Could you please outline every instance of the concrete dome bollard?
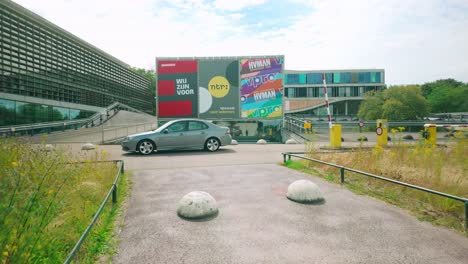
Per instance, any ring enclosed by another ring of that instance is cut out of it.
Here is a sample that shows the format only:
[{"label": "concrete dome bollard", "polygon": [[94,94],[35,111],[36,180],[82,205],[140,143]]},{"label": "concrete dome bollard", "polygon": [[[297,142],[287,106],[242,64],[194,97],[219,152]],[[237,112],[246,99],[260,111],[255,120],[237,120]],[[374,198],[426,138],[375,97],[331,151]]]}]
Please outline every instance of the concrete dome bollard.
[{"label": "concrete dome bollard", "polygon": [[298,144],[298,143],[295,139],[289,138],[291,139],[286,140],[285,144]]},{"label": "concrete dome bollard", "polygon": [[94,144],[90,143],[87,143],[83,145],[81,149],[84,150],[92,150],[96,148]]},{"label": "concrete dome bollard", "polygon": [[404,140],[414,140],[414,137],[411,135],[406,135],[402,137]]},{"label": "concrete dome bollard", "polygon": [[320,191],[320,190],[316,184],[308,180],[297,180],[289,185],[287,193],[287,198],[293,201],[301,203],[319,203],[324,201],[324,199]]},{"label": "concrete dome bollard", "polygon": [[46,152],[50,152],[54,150],[54,146],[50,144],[46,144],[44,147],[44,149]]},{"label": "concrete dome bollard", "polygon": [[218,210],[216,201],[209,193],[201,191],[195,191],[187,194],[180,200],[178,206],[177,213],[180,217],[190,219],[202,219],[216,216],[218,214]]},{"label": "concrete dome bollard", "polygon": [[256,144],[264,145],[267,144],[267,141],[263,139],[259,139],[261,140],[258,140]]},{"label": "concrete dome bollard", "polygon": [[231,145],[238,145],[238,144],[237,140],[232,139],[231,141]]},{"label": "concrete dome bollard", "polygon": [[356,140],[362,142],[364,141],[368,141],[367,137],[363,136],[362,136]]}]

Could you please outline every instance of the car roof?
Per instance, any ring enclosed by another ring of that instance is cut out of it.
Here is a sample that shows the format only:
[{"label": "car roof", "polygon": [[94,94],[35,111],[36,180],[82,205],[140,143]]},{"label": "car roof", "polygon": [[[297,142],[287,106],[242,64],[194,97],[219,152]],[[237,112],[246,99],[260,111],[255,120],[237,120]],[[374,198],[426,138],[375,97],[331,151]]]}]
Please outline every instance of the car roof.
[{"label": "car roof", "polygon": [[202,119],[192,118],[184,118],[180,119],[177,119],[169,121],[169,122],[182,121],[199,121],[210,122],[210,121]]}]

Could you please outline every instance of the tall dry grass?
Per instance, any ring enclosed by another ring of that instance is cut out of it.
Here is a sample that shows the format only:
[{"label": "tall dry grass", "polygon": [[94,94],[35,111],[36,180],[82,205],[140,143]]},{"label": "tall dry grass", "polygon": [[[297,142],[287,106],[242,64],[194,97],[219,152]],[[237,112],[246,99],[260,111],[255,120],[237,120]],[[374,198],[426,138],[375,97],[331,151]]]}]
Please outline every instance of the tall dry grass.
[{"label": "tall dry grass", "polygon": [[[468,194],[468,140],[462,136],[453,137],[444,145],[426,145],[422,140],[416,144],[405,144],[401,139],[401,132],[404,128],[391,131],[392,141],[386,149],[377,145],[372,149],[359,147],[350,152],[336,152],[324,153],[315,147],[313,143],[307,146],[309,155],[315,158],[390,178],[400,181],[467,198]],[[449,221],[448,226],[459,228],[463,226],[464,220],[464,208],[461,202],[414,190],[353,174],[346,172],[346,181],[360,184],[360,192],[370,192],[393,203],[408,203],[412,205],[404,204],[402,206],[409,209],[419,211],[419,217],[436,222]],[[311,163],[307,166],[313,166],[326,174],[331,173],[336,173],[336,169],[325,166],[320,166],[315,163]],[[449,216],[450,220],[440,220],[441,217]]]},{"label": "tall dry grass", "polygon": [[82,152],[73,155],[64,150],[47,151],[43,144],[34,145],[10,139],[0,139],[0,243],[1,263],[53,263],[62,262],[90,221],[110,187],[117,172],[116,166],[112,163],[94,163],[108,158],[108,153],[100,151]]}]

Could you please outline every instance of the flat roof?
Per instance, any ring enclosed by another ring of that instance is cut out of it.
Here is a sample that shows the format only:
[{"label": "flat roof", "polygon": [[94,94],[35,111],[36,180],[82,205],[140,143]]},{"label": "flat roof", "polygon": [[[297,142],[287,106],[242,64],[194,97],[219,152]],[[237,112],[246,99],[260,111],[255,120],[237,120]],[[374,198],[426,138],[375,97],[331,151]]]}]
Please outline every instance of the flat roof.
[{"label": "flat roof", "polygon": [[344,72],[385,72],[385,70],[383,69],[346,69],[326,70],[291,70],[285,69],[284,72],[287,73],[325,73]]},{"label": "flat roof", "polygon": [[34,21],[34,22],[43,26],[50,30],[54,31],[59,34],[66,37],[80,45],[81,45],[98,54],[126,68],[131,66],[107,53],[98,48],[91,44],[79,38],[71,33],[40,16],[18,4],[10,0],[1,0],[0,4],[5,6]]}]

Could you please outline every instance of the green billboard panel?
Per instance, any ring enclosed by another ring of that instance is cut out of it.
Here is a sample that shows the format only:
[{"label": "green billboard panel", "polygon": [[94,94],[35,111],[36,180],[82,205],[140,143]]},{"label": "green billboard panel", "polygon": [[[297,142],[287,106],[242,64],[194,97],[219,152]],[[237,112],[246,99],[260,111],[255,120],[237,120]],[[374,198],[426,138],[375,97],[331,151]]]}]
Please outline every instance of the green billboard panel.
[{"label": "green billboard panel", "polygon": [[239,61],[231,59],[224,60],[222,59],[199,59],[198,64],[199,105],[199,117],[207,119],[220,118],[239,118],[240,114],[239,109]]}]

